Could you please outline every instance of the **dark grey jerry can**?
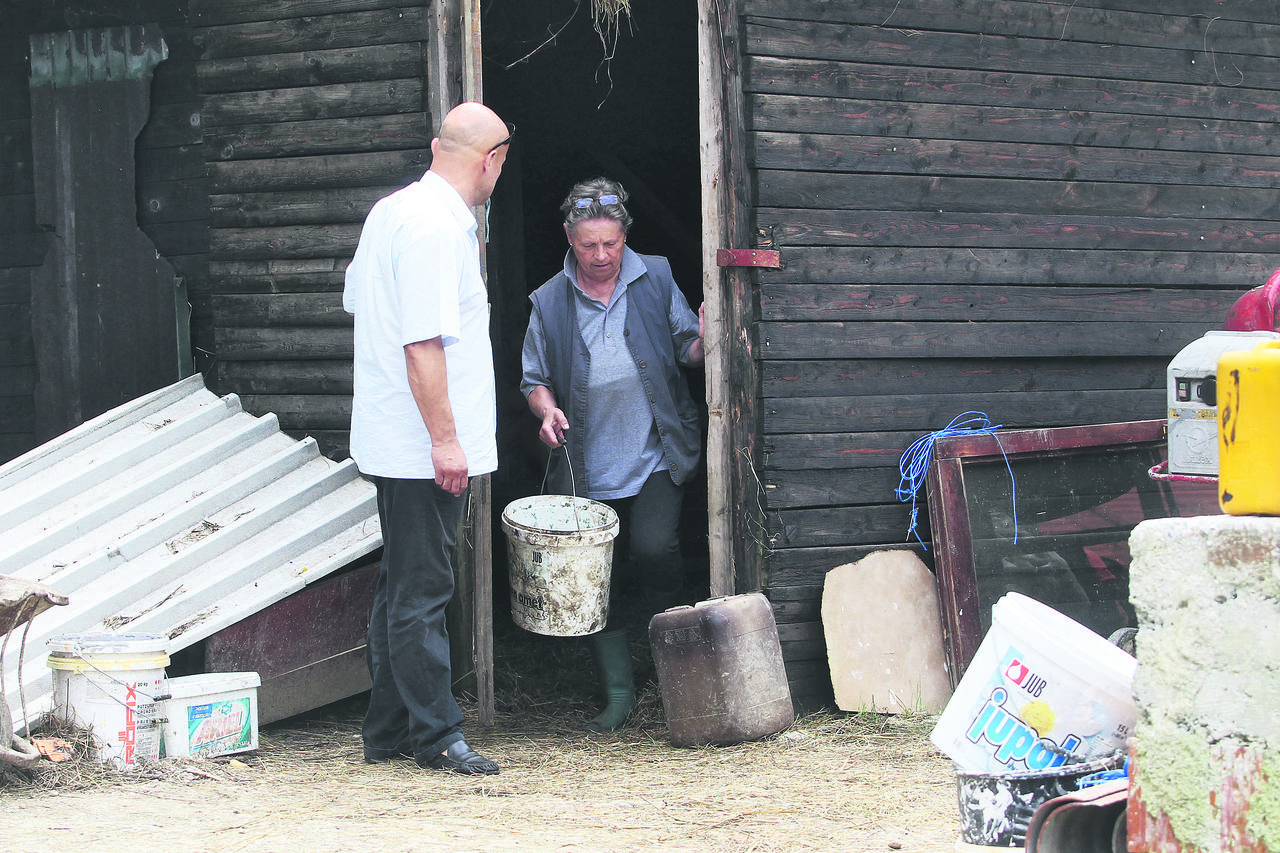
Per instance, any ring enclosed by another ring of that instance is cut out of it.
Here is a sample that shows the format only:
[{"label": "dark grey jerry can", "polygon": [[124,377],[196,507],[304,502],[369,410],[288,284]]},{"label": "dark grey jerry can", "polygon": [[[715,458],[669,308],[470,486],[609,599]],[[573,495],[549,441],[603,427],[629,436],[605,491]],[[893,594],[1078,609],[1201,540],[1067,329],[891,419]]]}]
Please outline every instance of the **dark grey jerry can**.
[{"label": "dark grey jerry can", "polygon": [[730,744],[754,740],[779,732],[793,723],[794,713],[772,607],[763,593],[749,593],[704,601],[692,606],[675,607],[653,616],[648,630],[672,745],[679,747]]}]

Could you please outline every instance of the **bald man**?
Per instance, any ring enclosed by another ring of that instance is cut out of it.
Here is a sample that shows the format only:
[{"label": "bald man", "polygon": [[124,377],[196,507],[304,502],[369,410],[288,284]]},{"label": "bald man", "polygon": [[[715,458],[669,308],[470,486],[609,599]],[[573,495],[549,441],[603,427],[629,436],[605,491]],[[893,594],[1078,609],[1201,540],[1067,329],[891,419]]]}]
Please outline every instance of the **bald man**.
[{"label": "bald man", "polygon": [[486,288],[481,276],[475,218],[470,209],[488,200],[505,162],[513,128],[480,103],[463,103],[449,112],[432,144],[432,166],[420,180],[380,200],[367,217],[354,258],[347,269],[343,302],[355,324],[354,391],[350,451],[361,472],[375,483],[384,547],[369,627],[367,653],[372,689],[362,731],[365,761],[376,762],[411,756],[419,766],[473,775],[497,774],[500,766],[468,746],[461,729],[462,714],[453,696],[445,609],[453,594],[452,554],[466,500],[469,478],[494,471],[497,464],[494,377]]}]

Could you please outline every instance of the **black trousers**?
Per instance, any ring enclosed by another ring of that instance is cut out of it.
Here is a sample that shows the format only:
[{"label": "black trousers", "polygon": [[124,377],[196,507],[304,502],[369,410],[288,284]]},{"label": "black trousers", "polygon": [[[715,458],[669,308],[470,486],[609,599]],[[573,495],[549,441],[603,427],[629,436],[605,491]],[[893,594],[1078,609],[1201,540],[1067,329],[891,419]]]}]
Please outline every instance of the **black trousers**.
[{"label": "black trousers", "polygon": [[374,478],[384,543],[383,554],[368,631],[367,659],[373,685],[362,733],[366,758],[381,759],[400,753],[429,758],[462,738],[462,713],[453,696],[445,611],[454,591],[452,556],[468,494],[456,497],[443,490],[433,480],[380,478]]},{"label": "black trousers", "polygon": [[679,534],[684,488],[675,484],[666,470],[658,470],[648,478],[638,494],[632,497],[602,501],[618,512],[621,528],[619,541],[615,542],[609,618],[606,631],[627,627],[627,604],[634,600],[632,589],[638,585],[646,626],[651,615],[683,603],[683,563]]}]

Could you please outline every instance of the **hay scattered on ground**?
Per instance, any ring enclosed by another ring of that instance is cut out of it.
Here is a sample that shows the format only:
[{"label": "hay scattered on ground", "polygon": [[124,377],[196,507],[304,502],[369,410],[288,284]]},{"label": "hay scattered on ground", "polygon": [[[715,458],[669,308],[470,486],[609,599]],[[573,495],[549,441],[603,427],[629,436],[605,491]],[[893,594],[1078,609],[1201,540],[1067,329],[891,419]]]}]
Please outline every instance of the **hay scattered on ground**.
[{"label": "hay scattered on ground", "polygon": [[[496,643],[496,726],[483,728],[475,723],[475,701],[463,701],[468,741],[504,767],[499,776],[476,778],[420,770],[409,760],[367,765],[362,758],[360,724],[367,697],[359,696],[261,729],[259,750],[211,759],[169,758],[122,772],[87,758],[87,733],[51,728],[36,733],[71,741],[76,758],[26,771],[0,765],[0,805],[36,800],[55,806],[46,795],[76,791],[76,810],[91,810],[80,798],[100,795],[105,805],[92,812],[98,825],[112,817],[111,792],[135,792],[189,814],[193,833],[203,820],[190,804],[217,801],[223,811],[208,823],[220,826],[229,807],[250,827],[284,825],[312,826],[314,850],[325,850],[327,826],[359,827],[367,851],[398,838],[399,820],[447,822],[478,840],[467,850],[548,849],[649,849],[717,851],[870,850],[950,850],[959,831],[953,770],[927,739],[936,717],[828,711],[801,717],[787,730],[755,742],[693,749],[672,748],[644,637],[631,637],[639,690],[637,709],[619,732],[603,734],[587,732],[585,722],[600,711],[589,641],[548,638],[517,632]],[[494,827],[501,828],[512,848],[495,846]]]}]

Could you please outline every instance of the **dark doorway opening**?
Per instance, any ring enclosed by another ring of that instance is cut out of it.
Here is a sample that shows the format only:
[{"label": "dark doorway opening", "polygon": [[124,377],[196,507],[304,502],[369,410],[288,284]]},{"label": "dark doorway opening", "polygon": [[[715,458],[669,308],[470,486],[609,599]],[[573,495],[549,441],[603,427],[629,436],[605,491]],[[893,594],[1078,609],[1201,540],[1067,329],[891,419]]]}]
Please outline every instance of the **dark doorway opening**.
[{"label": "dark doorway opening", "polygon": [[[585,0],[493,0],[484,4],[482,22],[484,101],[518,129],[492,200],[488,260],[499,390],[499,471],[494,478],[494,508],[497,515],[511,499],[540,492],[548,451],[536,440],[537,425],[519,392],[520,350],[529,313],[528,294],[562,267],[567,247],[559,205],[575,181],[601,176],[620,181],[629,193],[628,208],[635,220],[626,243],[637,252],[666,256],[690,305],[695,311],[702,300],[701,219],[697,65],[697,6],[684,0],[631,0],[630,14],[619,19],[616,45],[607,46],[593,27],[590,3]],[[686,491],[681,532],[690,602],[707,596],[709,571],[705,461]],[[495,518],[495,612],[506,619],[505,538]],[[701,370],[688,376],[695,401],[705,402],[705,376]]]}]

